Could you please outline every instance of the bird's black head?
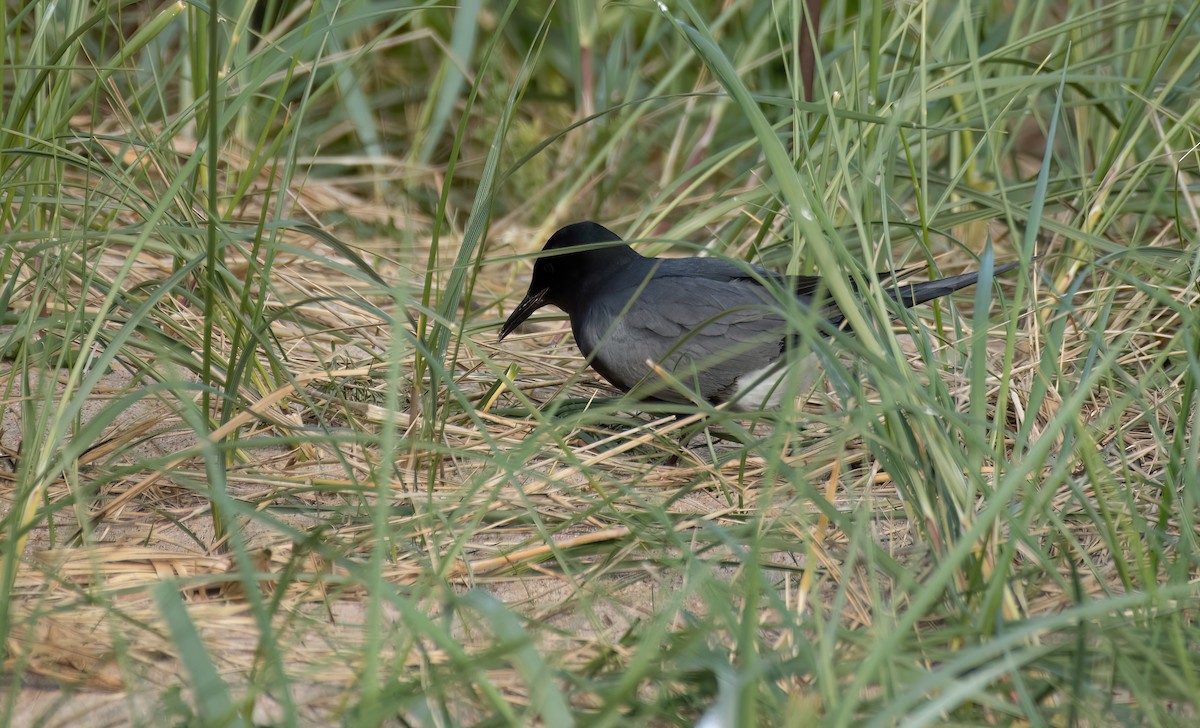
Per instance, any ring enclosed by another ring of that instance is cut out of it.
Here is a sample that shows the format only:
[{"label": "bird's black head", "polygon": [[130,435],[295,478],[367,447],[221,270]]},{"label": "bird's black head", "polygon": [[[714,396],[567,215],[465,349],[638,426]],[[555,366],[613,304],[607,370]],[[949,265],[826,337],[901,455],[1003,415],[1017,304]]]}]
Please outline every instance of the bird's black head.
[{"label": "bird's black head", "polygon": [[601,282],[609,275],[640,256],[628,246],[623,244],[619,236],[595,222],[581,222],[565,226],[553,234],[543,247],[542,254],[535,263],[530,286],[526,295],[514,310],[501,329],[499,337],[502,340],[535,311],[543,306],[553,304],[571,315],[577,305],[593,286]]}]

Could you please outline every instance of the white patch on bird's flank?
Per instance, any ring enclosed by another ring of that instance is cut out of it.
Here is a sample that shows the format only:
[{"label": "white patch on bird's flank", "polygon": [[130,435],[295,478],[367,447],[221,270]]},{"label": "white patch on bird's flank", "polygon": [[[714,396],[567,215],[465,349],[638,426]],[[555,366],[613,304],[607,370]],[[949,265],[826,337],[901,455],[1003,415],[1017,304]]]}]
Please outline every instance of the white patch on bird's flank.
[{"label": "white patch on bird's flank", "polygon": [[779,409],[785,387],[783,380],[787,368],[778,360],[764,367],[745,374],[738,378],[734,395],[731,399],[730,408],[736,411],[756,411],[760,409]]},{"label": "white patch on bird's flank", "polygon": [[[777,360],[761,368],[745,374],[738,378],[734,395],[731,399],[730,409],[739,412],[779,409],[788,384],[783,380],[789,371],[781,360]],[[800,369],[800,378],[797,391],[802,395],[806,395],[814,383],[816,372],[816,356],[809,353],[794,363],[792,369]]]}]

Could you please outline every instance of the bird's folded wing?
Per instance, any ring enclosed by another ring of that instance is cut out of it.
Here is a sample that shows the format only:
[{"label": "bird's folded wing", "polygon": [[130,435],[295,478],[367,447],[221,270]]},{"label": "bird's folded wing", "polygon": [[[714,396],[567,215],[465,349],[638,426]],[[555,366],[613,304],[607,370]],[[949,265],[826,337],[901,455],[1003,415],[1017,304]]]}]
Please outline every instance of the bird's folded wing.
[{"label": "bird's folded wing", "polygon": [[822,279],[818,276],[801,275],[788,277],[757,266],[741,264],[716,258],[682,258],[678,259],[663,259],[658,269],[658,277],[665,278],[705,279],[722,282],[741,282],[762,287],[762,282],[773,281],[786,290],[790,281],[794,293],[799,297],[806,299],[816,296],[822,289]]},{"label": "bird's folded wing", "polygon": [[[780,358],[787,327],[778,306],[767,290],[753,281],[700,278],[679,279],[668,276],[656,277],[645,283],[631,301],[633,291],[615,292],[610,300],[623,302],[623,312],[609,307],[604,324],[607,334],[596,331],[603,339],[592,361],[607,378],[628,389],[655,377],[649,361],[664,368],[687,386],[696,388],[704,398],[716,401],[733,388],[740,376],[764,368]],[[675,397],[658,395],[667,400]]]}]

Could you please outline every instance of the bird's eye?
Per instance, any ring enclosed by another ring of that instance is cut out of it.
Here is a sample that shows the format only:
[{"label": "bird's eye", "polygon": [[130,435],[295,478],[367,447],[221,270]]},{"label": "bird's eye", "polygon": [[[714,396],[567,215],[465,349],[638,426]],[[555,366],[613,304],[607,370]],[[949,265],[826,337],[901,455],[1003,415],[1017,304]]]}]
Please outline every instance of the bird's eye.
[{"label": "bird's eye", "polygon": [[549,276],[553,276],[555,272],[553,264],[548,262],[545,262],[542,267],[545,275]]}]

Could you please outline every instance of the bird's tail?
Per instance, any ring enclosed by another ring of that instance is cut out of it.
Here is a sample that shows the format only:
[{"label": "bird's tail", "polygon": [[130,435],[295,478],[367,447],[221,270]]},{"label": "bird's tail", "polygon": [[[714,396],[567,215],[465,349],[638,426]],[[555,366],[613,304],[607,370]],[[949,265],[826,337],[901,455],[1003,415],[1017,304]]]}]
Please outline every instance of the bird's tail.
[{"label": "bird's tail", "polygon": [[[887,293],[904,306],[911,307],[936,298],[948,295],[960,289],[976,284],[980,273],[976,271],[931,281],[892,287],[888,289]],[[993,276],[1002,274],[1017,267],[1019,263],[1010,263],[993,268]]]}]

